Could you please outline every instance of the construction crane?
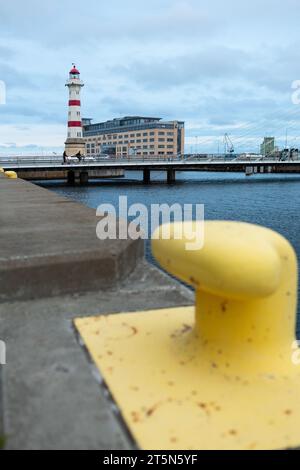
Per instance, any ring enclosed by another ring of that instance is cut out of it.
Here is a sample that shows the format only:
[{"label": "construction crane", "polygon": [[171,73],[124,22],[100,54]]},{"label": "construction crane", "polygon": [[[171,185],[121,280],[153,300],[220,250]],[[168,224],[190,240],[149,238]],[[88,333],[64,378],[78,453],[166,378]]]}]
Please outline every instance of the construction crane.
[{"label": "construction crane", "polygon": [[223,140],[224,146],[224,153],[227,154],[234,154],[235,151],[234,146],[228,134],[229,133],[225,133]]}]

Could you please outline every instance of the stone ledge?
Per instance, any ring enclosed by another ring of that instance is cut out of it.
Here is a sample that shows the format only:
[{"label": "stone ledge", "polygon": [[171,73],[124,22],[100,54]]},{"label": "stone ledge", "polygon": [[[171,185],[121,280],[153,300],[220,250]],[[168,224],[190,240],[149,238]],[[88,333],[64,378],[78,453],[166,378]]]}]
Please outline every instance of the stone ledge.
[{"label": "stone ledge", "polygon": [[61,295],[74,292],[82,292],[109,288],[120,282],[133,271],[143,256],[143,242],[139,240],[108,240],[100,241],[96,236],[96,226],[100,219],[95,214],[94,210],[19,179],[15,180],[3,179],[1,183],[1,191],[0,210],[2,222],[0,228],[0,301],[15,299],[30,299]]}]

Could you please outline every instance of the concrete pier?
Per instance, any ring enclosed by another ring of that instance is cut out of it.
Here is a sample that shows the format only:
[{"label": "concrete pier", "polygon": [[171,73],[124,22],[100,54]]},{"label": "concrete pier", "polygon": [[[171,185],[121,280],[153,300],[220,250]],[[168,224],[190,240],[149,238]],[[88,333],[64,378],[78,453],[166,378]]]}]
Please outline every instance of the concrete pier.
[{"label": "concrete pier", "polygon": [[73,170],[69,170],[71,171],[68,171],[67,176],[67,180],[68,184],[75,184],[75,172]]},{"label": "concrete pier", "polygon": [[167,183],[170,184],[175,182],[176,180],[176,171],[173,169],[171,169],[167,171]]},{"label": "concrete pier", "polygon": [[130,449],[135,445],[124,428],[103,388],[94,377],[91,366],[75,333],[72,322],[75,317],[118,312],[193,304],[192,293],[159,270],[145,262],[142,241],[110,240],[100,241],[96,236],[96,226],[99,220],[93,210],[22,180],[10,180],[0,175],[0,339],[7,343],[7,365],[0,367],[0,435],[6,435],[6,449]]},{"label": "concrete pier", "polygon": [[149,184],[151,181],[151,173],[149,169],[145,169],[144,171],[143,169],[143,181],[145,184]]},{"label": "concrete pier", "polygon": [[86,171],[81,171],[79,176],[80,184],[84,185],[87,184],[88,184],[89,178],[89,173]]},{"label": "concrete pier", "polygon": [[[119,178],[124,176],[124,169],[90,169],[71,167],[73,168],[68,168],[68,166],[64,167],[55,169],[55,171],[48,170],[44,170],[37,168],[33,169],[30,171],[24,168],[17,171],[19,178],[25,179],[31,181],[64,180],[68,181],[68,183],[75,182],[81,182],[82,177],[85,181],[91,179],[114,178]],[[73,173],[74,176],[70,177]],[[83,174],[86,176],[81,176]]]}]

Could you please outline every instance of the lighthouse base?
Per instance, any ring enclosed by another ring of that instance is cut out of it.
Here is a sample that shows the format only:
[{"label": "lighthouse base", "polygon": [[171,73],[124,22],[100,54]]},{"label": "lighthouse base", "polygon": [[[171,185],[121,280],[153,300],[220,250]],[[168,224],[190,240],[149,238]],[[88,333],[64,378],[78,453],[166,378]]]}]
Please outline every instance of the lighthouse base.
[{"label": "lighthouse base", "polygon": [[70,157],[74,156],[79,153],[80,153],[81,157],[85,155],[85,143],[83,139],[81,138],[70,138],[66,140],[65,145],[65,152],[68,157]]}]

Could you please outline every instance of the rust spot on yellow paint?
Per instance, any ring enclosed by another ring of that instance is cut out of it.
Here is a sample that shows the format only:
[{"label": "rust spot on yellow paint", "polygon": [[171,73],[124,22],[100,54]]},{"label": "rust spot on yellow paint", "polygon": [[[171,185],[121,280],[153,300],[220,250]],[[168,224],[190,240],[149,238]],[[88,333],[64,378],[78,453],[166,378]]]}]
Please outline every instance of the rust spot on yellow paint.
[{"label": "rust spot on yellow paint", "polygon": [[252,450],[256,448],[257,447],[257,443],[255,442],[251,443],[245,448],[248,450]]},{"label": "rust spot on yellow paint", "polygon": [[148,416],[148,417],[153,415],[153,414],[161,404],[162,403],[158,403],[154,405],[146,411],[146,416]]},{"label": "rust spot on yellow paint", "polygon": [[190,277],[190,280],[191,284],[196,285],[198,287],[200,287],[200,285],[199,281],[194,278],[195,277]]},{"label": "rust spot on yellow paint", "polygon": [[138,412],[134,411],[132,411],[131,414],[133,422],[137,423],[138,422],[140,421],[140,416]]},{"label": "rust spot on yellow paint", "polygon": [[192,326],[187,324],[183,324],[182,328],[178,330],[171,334],[171,338],[178,338],[178,337],[183,335],[192,330]]},{"label": "rust spot on yellow paint", "polygon": [[198,403],[198,406],[203,409],[206,409],[207,406],[206,403],[200,403],[202,402]]}]

